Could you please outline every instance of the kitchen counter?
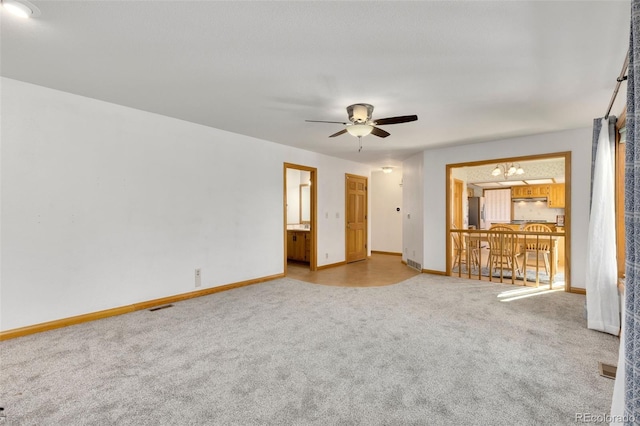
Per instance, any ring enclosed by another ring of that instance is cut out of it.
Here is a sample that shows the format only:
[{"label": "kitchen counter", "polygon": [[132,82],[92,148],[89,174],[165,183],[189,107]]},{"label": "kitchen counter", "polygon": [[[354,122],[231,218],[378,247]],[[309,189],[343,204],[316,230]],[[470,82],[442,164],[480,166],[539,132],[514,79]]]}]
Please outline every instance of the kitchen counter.
[{"label": "kitchen counter", "polygon": [[287,225],[287,230],[290,231],[297,231],[308,232],[311,230],[310,227],[304,227],[304,225]]},{"label": "kitchen counter", "polygon": [[509,222],[492,222],[490,226],[505,226],[517,231],[523,230],[524,226],[531,224],[540,224],[545,225],[551,228],[555,232],[563,232],[565,228],[561,228],[561,230],[557,230],[557,226],[555,222],[537,221],[516,220]]},{"label": "kitchen counter", "polygon": [[545,221],[539,220],[514,220],[509,223],[514,224],[530,224],[534,223],[535,224],[556,225],[556,222]]}]

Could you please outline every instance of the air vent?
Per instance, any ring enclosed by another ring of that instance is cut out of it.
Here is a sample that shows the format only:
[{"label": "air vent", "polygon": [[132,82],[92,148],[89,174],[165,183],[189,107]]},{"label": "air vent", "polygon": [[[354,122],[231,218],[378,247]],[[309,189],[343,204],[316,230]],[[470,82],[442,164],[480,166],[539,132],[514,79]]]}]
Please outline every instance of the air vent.
[{"label": "air vent", "polygon": [[154,312],[159,310],[169,308],[174,306],[171,304],[167,304],[169,305],[165,305],[156,307],[149,309],[149,311]]},{"label": "air vent", "polygon": [[599,362],[599,371],[601,376],[606,377],[611,379],[615,379],[617,371],[617,367],[615,366]]},{"label": "air vent", "polygon": [[418,270],[416,271],[422,272],[422,266],[420,263],[410,259],[407,259],[407,265],[412,268]]}]

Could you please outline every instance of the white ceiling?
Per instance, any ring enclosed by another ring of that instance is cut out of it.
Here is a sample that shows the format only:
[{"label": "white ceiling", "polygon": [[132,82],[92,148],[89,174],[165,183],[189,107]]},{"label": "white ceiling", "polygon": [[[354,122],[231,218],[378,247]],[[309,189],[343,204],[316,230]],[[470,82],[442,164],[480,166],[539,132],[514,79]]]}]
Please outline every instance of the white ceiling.
[{"label": "white ceiling", "polygon": [[[374,2],[360,1],[177,1],[31,1],[42,11],[39,17],[25,21],[1,13],[1,72],[3,76],[280,143],[377,166],[399,166],[405,157],[429,147],[476,142],[592,125],[592,118],[604,115],[628,47],[630,5],[628,1],[487,1],[382,1]],[[336,124],[306,123],[305,119],[345,121],[347,105],[358,102],[374,104],[373,118],[417,114],[418,122],[385,126],[390,138],[364,137],[364,150],[358,154],[357,139],[349,135],[327,138],[342,127]],[[624,101],[624,91],[614,110],[619,112]]]}]

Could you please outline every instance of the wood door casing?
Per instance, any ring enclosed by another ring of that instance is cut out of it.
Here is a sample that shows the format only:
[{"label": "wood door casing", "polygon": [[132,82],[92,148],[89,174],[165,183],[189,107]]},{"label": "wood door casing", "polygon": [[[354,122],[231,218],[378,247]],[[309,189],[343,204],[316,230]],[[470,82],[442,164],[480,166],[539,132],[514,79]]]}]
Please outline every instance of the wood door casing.
[{"label": "wood door casing", "polygon": [[626,139],[622,140],[620,131],[624,128],[624,132],[626,132],[626,106],[616,124],[615,164],[615,174],[616,234],[616,252],[617,258],[618,278],[625,278],[626,269],[626,247],[625,220],[624,216],[625,212],[625,163]]},{"label": "wood door casing", "polygon": [[346,227],[345,234],[346,246],[346,262],[348,263],[367,259],[367,177],[345,174],[346,209],[345,217]]},{"label": "wood door casing", "polygon": [[301,170],[310,172],[310,229],[306,235],[306,245],[308,245],[308,253],[307,258],[309,262],[309,267],[310,271],[317,271],[317,181],[318,177],[317,168],[284,162],[283,165],[283,219],[284,241],[283,271],[286,276],[287,268],[288,248],[290,244],[288,240],[289,234],[287,227],[288,222],[287,217],[287,169]]},{"label": "wood door casing", "polygon": [[463,219],[463,203],[464,185],[463,181],[453,178],[453,204],[453,223],[458,229],[462,229]]},{"label": "wood door casing", "polygon": [[[471,167],[483,165],[494,165],[497,163],[507,163],[538,160],[545,159],[560,158],[564,158],[565,170],[564,176],[565,182],[565,220],[564,233],[565,250],[564,259],[565,291],[580,294],[585,294],[585,289],[578,287],[573,287],[571,283],[572,271],[572,222],[571,218],[572,204],[571,200],[572,190],[571,186],[572,166],[572,156],[570,151],[563,151],[519,157],[498,158],[489,160],[469,161],[470,162],[446,164],[445,173],[446,178],[443,182],[446,194],[445,213],[445,221],[443,225],[447,231],[445,241],[446,253],[450,253],[453,243],[449,233],[453,218],[453,212],[451,211],[453,204],[453,193],[451,183],[453,169],[464,167]],[[451,274],[452,264],[451,256],[447,256],[446,269],[445,274]],[[510,202],[510,217],[513,218],[513,203]],[[485,198],[491,189],[484,189],[483,192]],[[492,218],[487,217],[487,223],[490,223]],[[442,273],[442,271],[435,270],[436,273]]]}]

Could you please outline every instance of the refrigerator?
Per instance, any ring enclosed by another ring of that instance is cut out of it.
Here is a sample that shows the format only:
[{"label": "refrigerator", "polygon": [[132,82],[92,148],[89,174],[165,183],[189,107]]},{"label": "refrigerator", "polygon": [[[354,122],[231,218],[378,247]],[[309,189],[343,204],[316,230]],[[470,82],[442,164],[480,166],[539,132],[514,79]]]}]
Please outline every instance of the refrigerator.
[{"label": "refrigerator", "polygon": [[485,229],[485,197],[468,197],[468,223],[469,227],[474,226],[478,229]]}]

